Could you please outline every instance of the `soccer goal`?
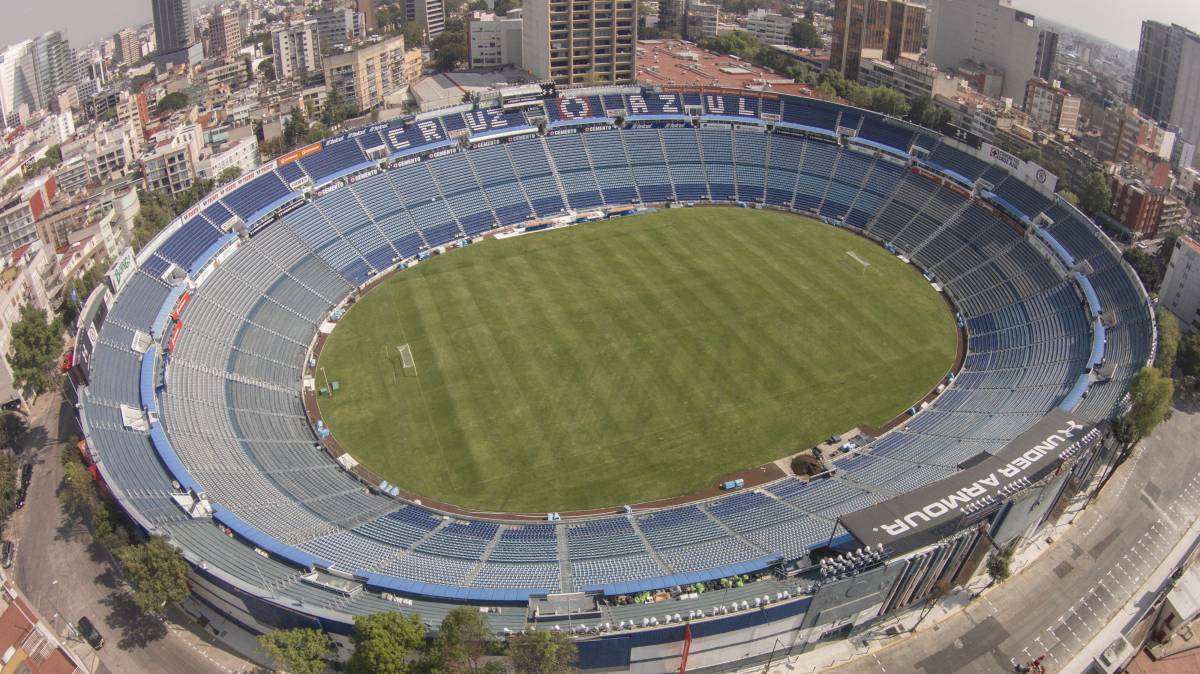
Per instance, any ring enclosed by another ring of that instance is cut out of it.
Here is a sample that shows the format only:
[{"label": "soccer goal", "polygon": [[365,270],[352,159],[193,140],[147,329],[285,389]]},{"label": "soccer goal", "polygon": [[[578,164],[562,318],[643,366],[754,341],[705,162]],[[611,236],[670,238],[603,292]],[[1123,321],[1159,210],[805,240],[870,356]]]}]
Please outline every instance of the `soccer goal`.
[{"label": "soccer goal", "polygon": [[396,345],[396,349],[400,356],[402,367],[406,375],[411,369],[413,376],[417,376],[417,369],[413,355],[409,344]]}]

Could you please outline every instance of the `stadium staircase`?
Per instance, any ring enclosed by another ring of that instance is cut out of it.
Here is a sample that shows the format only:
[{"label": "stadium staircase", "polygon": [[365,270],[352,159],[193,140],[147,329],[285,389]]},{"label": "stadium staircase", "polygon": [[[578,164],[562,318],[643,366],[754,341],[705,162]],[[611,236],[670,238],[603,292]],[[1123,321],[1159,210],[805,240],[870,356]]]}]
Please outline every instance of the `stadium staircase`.
[{"label": "stadium staircase", "polygon": [[570,202],[568,196],[568,192],[562,180],[553,157],[553,153],[549,150],[544,137],[538,139],[539,145],[546,159],[547,164],[554,179],[556,186],[564,204],[570,206]]},{"label": "stadium staircase", "polygon": [[834,162],[830,168],[829,179],[827,182],[819,204],[817,210],[823,212],[827,200],[835,182],[835,177],[843,155],[845,151],[835,153]]},{"label": "stadium staircase", "polygon": [[314,208],[330,226],[340,239],[350,248],[369,266],[369,262],[367,262],[367,251],[363,251],[348,238],[343,230],[326,211],[319,199],[314,199],[310,202]]},{"label": "stadium staircase", "polygon": [[952,215],[943,222],[920,243],[912,249],[911,255],[915,256],[923,250],[928,244],[940,235],[944,231],[953,225],[957,223],[973,203],[971,200],[964,200],[962,204],[954,211]]},{"label": "stadium staircase", "polygon": [[557,556],[560,573],[561,592],[566,593],[577,592],[577,587],[569,556],[568,535],[566,527],[556,527]]},{"label": "stadium staircase", "polygon": [[[666,144],[661,130],[656,129],[655,134],[658,139],[664,159],[669,165],[669,156]],[[673,200],[678,200],[678,193],[675,185],[674,178],[669,169],[669,166],[664,165],[666,174],[671,186]]]},{"label": "stadium staircase", "polygon": [[[515,182],[519,187],[524,198],[529,207],[529,217],[533,219],[535,211],[527,189],[522,181],[518,178]],[[505,144],[503,147],[511,168],[512,168],[514,175],[519,177],[521,172],[517,171],[515,159],[513,159],[509,145]],[[543,149],[545,153],[544,139],[538,138],[539,142],[543,143]],[[554,172],[555,176],[557,180],[557,172]],[[547,156],[550,154],[546,152]]]},{"label": "stadium staircase", "polygon": [[642,531],[638,523],[637,518],[631,517],[627,517],[630,523],[634,532],[641,541],[647,553],[652,559],[658,567],[669,573],[671,568],[661,557]]}]

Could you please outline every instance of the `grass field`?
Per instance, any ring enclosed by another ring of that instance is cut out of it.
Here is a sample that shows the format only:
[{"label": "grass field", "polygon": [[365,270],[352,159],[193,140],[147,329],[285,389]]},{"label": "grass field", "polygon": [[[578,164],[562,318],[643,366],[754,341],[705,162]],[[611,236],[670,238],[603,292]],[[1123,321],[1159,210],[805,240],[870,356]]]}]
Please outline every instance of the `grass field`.
[{"label": "grass field", "polygon": [[[953,316],[919,273],[865,239],[804,218],[777,212],[730,208],[670,210],[504,240],[487,241],[420,264],[385,281],[348,312],[327,342],[319,364],[342,389],[319,402],[333,434],[360,462],[386,479],[429,498],[473,508],[508,511],[557,511],[616,505],[674,496],[710,486],[720,476],[779,458],[857,425],[879,425],[901,412],[937,384],[951,367],[957,345]],[[395,346],[410,344],[418,374],[406,376]]]}]

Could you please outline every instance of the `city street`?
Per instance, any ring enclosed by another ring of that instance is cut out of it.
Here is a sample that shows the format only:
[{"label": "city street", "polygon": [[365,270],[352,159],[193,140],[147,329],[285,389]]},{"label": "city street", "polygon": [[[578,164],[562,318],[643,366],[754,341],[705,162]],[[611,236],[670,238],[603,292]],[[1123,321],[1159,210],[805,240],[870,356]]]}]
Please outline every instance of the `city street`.
[{"label": "city street", "polygon": [[[1140,453],[1121,467],[1096,501],[1088,507],[1048,550],[1011,579],[930,629],[847,663],[840,671],[919,672],[930,674],[961,672],[1007,672],[1044,654],[1047,671],[1058,671],[1119,610],[1200,513],[1200,453],[1196,453],[1196,438],[1200,437],[1200,406],[1194,400],[1177,406],[1174,416],[1143,443]],[[798,663],[794,671],[809,671]]]},{"label": "city street", "polygon": [[61,451],[76,451],[63,442],[77,431],[69,406],[61,406],[58,395],[44,395],[35,403],[29,423],[30,431],[22,447],[22,457],[31,457],[35,467],[25,506],[13,516],[5,535],[17,545],[12,575],[33,604],[85,661],[89,646],[71,637],[73,626],[81,616],[89,616],[107,641],[100,653],[101,671],[122,672],[144,672],[163,671],[202,674],[221,672],[253,671],[252,667],[214,642],[201,628],[176,609],[167,622],[139,614],[126,586],[116,574],[106,549],[93,542],[85,526],[65,520],[55,492],[63,477]]}]

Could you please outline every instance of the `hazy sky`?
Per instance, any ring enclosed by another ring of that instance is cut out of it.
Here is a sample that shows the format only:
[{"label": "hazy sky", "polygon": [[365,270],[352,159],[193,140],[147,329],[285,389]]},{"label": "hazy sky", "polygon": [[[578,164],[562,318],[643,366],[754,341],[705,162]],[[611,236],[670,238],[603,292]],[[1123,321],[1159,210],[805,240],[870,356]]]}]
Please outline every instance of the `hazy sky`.
[{"label": "hazy sky", "polygon": [[[151,17],[150,0],[0,0],[0,45],[11,43],[54,29],[63,29],[74,45],[80,46],[92,40],[110,35],[121,27],[148,22]],[[1024,10],[1068,24],[1131,49],[1136,48],[1140,32],[1140,22],[1146,18],[1179,23],[1200,32],[1200,1],[1194,0],[1021,0],[1014,0],[1015,4]],[[193,0],[194,7],[200,2]]]}]

